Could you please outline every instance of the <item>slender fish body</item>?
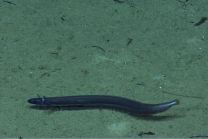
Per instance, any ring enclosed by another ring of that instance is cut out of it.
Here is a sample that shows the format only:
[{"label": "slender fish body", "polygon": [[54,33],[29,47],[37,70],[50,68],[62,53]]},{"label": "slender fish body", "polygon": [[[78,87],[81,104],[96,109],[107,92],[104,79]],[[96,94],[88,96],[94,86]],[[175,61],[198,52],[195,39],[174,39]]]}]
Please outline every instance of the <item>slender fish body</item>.
[{"label": "slender fish body", "polygon": [[28,100],[29,103],[38,105],[47,106],[65,106],[74,107],[78,106],[89,107],[97,107],[114,108],[121,109],[139,114],[148,115],[154,114],[166,111],[167,110],[174,105],[178,105],[179,104],[179,100],[176,100],[178,99],[169,102],[158,104],[146,104],[142,103],[126,98],[114,96],[98,95],[82,95],[80,96],[75,96],[55,97],[51,97],[45,98],[47,97],[39,98],[32,98]]}]

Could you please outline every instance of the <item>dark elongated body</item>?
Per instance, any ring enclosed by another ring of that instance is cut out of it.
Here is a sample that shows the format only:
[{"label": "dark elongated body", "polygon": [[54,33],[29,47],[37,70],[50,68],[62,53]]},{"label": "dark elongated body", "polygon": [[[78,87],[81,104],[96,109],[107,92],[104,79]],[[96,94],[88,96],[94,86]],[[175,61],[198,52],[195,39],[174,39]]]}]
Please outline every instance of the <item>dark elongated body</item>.
[{"label": "dark elongated body", "polygon": [[121,97],[114,96],[96,95],[82,95],[80,96],[76,96],[56,97],[51,97],[45,98],[47,97],[39,98],[33,98],[28,100],[29,103],[38,105],[55,106],[69,106],[74,107],[78,106],[89,107],[97,107],[116,108],[121,109],[137,113],[138,114],[154,114],[166,111],[167,110],[172,106],[174,105],[178,105],[179,104],[179,100],[172,100],[174,101],[158,104],[145,104],[129,99]]}]

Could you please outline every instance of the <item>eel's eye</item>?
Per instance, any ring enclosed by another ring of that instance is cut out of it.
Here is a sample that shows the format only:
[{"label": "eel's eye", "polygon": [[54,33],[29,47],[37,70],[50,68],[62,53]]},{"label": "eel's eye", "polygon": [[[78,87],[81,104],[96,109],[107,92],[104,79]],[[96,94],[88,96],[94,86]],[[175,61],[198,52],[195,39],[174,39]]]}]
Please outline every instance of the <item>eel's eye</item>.
[{"label": "eel's eye", "polygon": [[35,100],[36,104],[42,104],[42,100],[43,99],[39,98]]}]

